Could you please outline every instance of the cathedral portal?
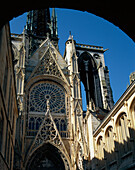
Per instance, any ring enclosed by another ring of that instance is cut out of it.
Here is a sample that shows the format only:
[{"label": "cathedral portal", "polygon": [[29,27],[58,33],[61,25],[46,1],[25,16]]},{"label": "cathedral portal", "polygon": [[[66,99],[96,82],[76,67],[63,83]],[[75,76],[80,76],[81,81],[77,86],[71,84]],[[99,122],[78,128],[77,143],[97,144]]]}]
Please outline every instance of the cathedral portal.
[{"label": "cathedral portal", "polygon": [[29,170],[45,170],[43,169],[48,170],[64,170],[65,168],[64,163],[61,157],[59,150],[55,147],[49,143],[47,143],[43,145],[36,150],[30,157],[27,164],[26,169]]}]

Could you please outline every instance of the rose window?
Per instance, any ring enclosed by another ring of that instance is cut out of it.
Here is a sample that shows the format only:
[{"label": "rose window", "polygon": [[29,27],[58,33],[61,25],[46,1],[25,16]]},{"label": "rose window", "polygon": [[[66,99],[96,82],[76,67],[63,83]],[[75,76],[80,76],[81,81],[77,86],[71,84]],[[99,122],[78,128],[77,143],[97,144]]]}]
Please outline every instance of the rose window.
[{"label": "rose window", "polygon": [[29,111],[32,112],[46,112],[47,108],[47,100],[49,100],[50,111],[53,113],[65,113],[65,94],[63,89],[59,86],[55,84],[44,82],[46,83],[39,83],[35,86],[32,89],[30,93],[29,100]]},{"label": "rose window", "polygon": [[48,119],[44,122],[46,123],[42,126],[42,129],[40,133],[41,138],[44,140],[53,140],[56,136],[56,130],[55,130],[53,125],[50,119]]}]

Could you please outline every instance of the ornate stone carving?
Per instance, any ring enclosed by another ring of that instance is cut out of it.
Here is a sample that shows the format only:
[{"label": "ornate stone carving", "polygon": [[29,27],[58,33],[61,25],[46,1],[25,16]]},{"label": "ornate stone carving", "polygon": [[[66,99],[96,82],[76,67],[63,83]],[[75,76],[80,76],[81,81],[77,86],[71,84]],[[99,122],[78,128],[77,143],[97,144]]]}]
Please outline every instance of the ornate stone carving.
[{"label": "ornate stone carving", "polygon": [[51,113],[59,113],[64,114],[66,112],[65,109],[65,94],[63,89],[59,86],[54,83],[49,83],[51,82],[45,83],[47,82],[41,82],[34,86],[30,92],[29,111],[32,112],[46,112],[47,100],[49,100],[50,110]]},{"label": "ornate stone carving", "polygon": [[45,115],[45,117],[41,125],[33,143],[29,151],[30,154],[33,151],[39,146],[44,143],[48,143],[52,144],[61,150],[59,150],[62,160],[63,159],[65,166],[67,170],[70,169],[69,166],[69,162],[68,162],[70,159],[66,149],[60,135],[58,131],[55,123],[50,113],[49,109],[48,109]]},{"label": "ornate stone carving", "polygon": [[34,76],[39,75],[45,74],[49,75],[53,75],[58,77],[62,79],[63,79],[62,74],[61,74],[57,64],[55,60],[52,56],[50,51],[48,50],[41,60],[40,63],[40,64],[36,69],[34,73]]}]

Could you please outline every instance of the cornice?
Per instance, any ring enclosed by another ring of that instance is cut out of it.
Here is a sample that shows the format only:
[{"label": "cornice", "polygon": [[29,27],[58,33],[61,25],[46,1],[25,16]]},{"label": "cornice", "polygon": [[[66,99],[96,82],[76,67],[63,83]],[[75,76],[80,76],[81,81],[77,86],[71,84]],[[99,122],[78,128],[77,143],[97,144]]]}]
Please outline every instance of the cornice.
[{"label": "cornice", "polygon": [[117,112],[124,104],[124,101],[126,101],[130,98],[133,93],[135,93],[135,80],[125,91],[119,99],[114,106],[110,111],[106,117],[104,118],[102,123],[98,126],[93,135],[94,136],[96,136],[101,130],[101,129],[105,127],[105,126]]}]

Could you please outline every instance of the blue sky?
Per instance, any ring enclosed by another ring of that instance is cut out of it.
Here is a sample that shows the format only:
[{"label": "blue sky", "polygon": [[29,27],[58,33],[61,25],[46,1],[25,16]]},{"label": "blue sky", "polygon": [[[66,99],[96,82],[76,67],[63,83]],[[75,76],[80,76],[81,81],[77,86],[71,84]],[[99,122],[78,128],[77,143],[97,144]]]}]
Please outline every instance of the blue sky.
[{"label": "blue sky", "polygon": [[[77,43],[87,44],[92,45],[96,45],[103,46],[105,50],[106,49],[110,49],[105,52],[105,63],[108,67],[110,72],[110,78],[111,86],[113,91],[114,101],[116,102],[126,89],[128,84],[129,84],[129,76],[131,72],[135,71],[135,45],[133,41],[122,31],[111,23],[99,17],[92,14],[86,12],[82,12],[74,10],[62,9],[56,9],[56,11],[58,19],[58,34],[60,39],[59,42],[59,49],[61,54],[63,55],[65,47],[65,43],[69,36],[69,31],[70,31]],[[22,33],[24,26],[26,23],[26,19],[27,13],[24,13],[24,14],[10,21],[11,28],[11,32],[14,33]]]}]

